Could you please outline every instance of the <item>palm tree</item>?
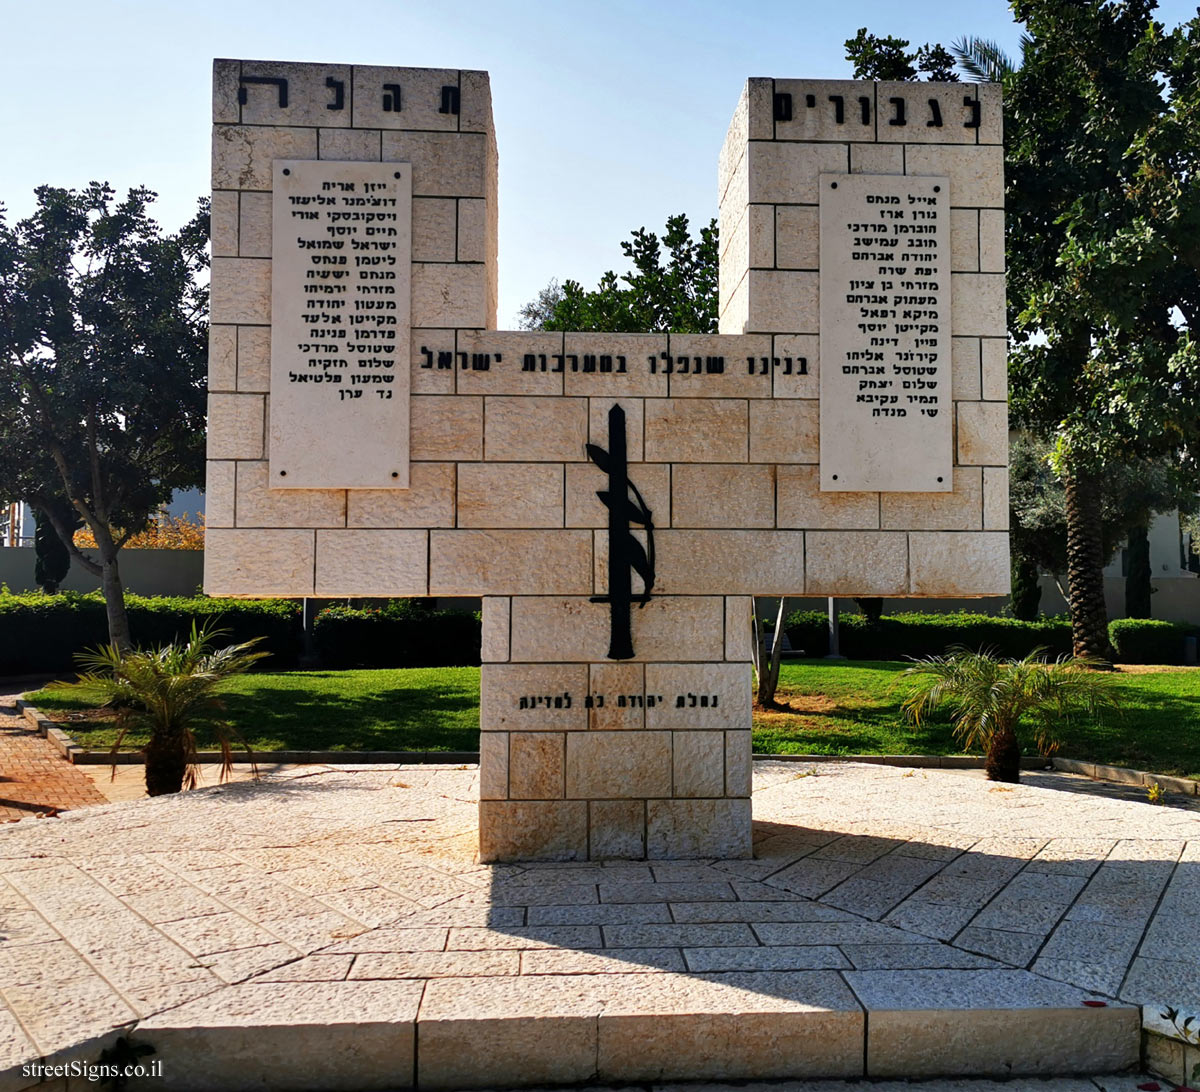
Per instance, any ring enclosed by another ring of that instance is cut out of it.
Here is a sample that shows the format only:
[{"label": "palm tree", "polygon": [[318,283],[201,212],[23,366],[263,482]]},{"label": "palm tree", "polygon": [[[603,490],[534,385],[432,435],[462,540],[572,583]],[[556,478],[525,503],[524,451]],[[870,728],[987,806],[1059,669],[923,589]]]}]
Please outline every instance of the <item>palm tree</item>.
[{"label": "palm tree", "polygon": [[973,82],[1000,82],[1020,68],[1027,52],[1032,46],[1032,40],[1028,34],[1022,34],[1020,41],[1022,59],[1019,64],[1006,54],[995,41],[974,36],[966,36],[952,43],[949,47],[959,66]]},{"label": "palm tree", "polygon": [[1021,751],[1016,732],[1024,718],[1035,723],[1035,743],[1043,753],[1055,743],[1055,726],[1081,710],[1094,718],[1104,709],[1118,707],[1110,675],[1094,669],[1105,666],[1098,661],[1064,658],[1048,663],[1044,649],[1037,649],[1021,660],[999,660],[988,652],[954,648],[945,656],[932,656],[916,661],[900,678],[909,685],[901,707],[907,720],[919,726],[923,717],[944,706],[952,712],[954,734],[966,748],[976,747],[986,751],[985,768],[989,780],[1018,783]]},{"label": "palm tree", "polygon": [[[150,797],[196,787],[199,773],[194,727],[197,719],[223,709],[217,688],[225,679],[244,672],[269,653],[251,651],[262,638],[213,650],[213,641],[224,634],[205,625],[198,629],[193,621],[189,638],[154,650],[124,651],[112,644],[80,654],[76,658],[83,671],[77,682],[63,685],[96,704],[117,709],[119,733],[113,748],[114,754],[129,730],[145,729],[150,737],[145,750],[145,784]],[[215,724],[215,729],[222,755],[221,780],[225,780],[233,768],[228,724]]]}]

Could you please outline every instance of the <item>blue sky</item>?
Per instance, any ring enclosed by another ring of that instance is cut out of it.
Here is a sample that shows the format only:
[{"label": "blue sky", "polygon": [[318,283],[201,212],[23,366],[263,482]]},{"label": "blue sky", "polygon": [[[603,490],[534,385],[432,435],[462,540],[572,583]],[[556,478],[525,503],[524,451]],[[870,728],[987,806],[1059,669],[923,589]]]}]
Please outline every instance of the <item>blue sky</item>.
[{"label": "blue sky", "polygon": [[[659,231],[668,215],[682,210],[698,223],[716,215],[716,162],[730,116],[746,76],[833,78],[850,76],[842,43],[861,26],[924,44],[976,33],[1015,53],[1019,32],[1002,0],[828,3],[811,0],[759,0],[752,4],[683,0],[535,3],[512,0],[252,0],[181,3],[176,0],[0,0],[4,62],[4,155],[0,161],[0,199],[14,216],[29,212],[35,184],[74,186],[102,178],[121,188],[142,183],[159,192],[159,220],[172,228],[183,221],[208,185],[211,59],[221,57],[486,69],[490,71],[500,158],[500,328],[513,328],[518,308],[554,277],[592,284],[606,268],[624,268],[618,242],[639,225]],[[1164,0],[1159,17],[1170,26],[1196,14],[1195,3]]]}]

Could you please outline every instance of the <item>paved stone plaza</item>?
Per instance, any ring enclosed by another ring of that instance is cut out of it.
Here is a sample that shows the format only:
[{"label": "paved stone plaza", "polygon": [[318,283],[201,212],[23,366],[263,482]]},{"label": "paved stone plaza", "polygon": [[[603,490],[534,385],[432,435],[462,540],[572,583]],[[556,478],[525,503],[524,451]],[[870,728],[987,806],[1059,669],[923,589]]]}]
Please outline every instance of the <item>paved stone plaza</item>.
[{"label": "paved stone plaza", "polygon": [[1004,787],[967,774],[874,766],[767,761],[754,764],[755,858],[732,861],[478,865],[476,767],[299,768],[262,782],[93,808],[0,830],[2,1089],[23,1089],[19,1064],[40,1058],[95,1058],[120,1028],[156,1048],[166,1070],[158,1088],[253,1087],[470,1087],[603,1080],[1102,1073],[1137,1063],[1141,1003],[1200,1004],[1196,929],[1200,889],[1200,814],[1028,785]]}]

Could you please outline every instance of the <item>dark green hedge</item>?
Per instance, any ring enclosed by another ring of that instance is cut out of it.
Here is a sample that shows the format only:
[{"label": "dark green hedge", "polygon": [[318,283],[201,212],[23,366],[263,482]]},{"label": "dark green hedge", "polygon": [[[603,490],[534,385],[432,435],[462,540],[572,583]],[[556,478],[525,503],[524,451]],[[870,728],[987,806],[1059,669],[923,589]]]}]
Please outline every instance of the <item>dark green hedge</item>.
[{"label": "dark green hedge", "polygon": [[[990,650],[1002,657],[1022,657],[1039,647],[1044,647],[1052,658],[1071,652],[1071,625],[1066,619],[1050,618],[1030,623],[1005,617],[960,612],[943,614],[907,613],[882,617],[878,624],[872,625],[861,614],[844,614],[840,616],[839,639],[841,654],[851,659],[888,660],[943,654],[949,646],[961,645],[974,650]],[[825,656],[828,652],[827,618],[823,611],[795,611],[785,621],[787,635],[793,648],[810,656]]]},{"label": "dark green hedge", "polygon": [[478,665],[480,661],[481,626],[479,613],[431,609],[420,601],[396,600],[380,608],[357,609],[339,606],[329,607],[319,613],[314,622],[314,645],[321,664],[329,668],[370,667],[382,668],[405,667]]},{"label": "dark green hedge", "polygon": [[1148,619],[1119,619],[1109,623],[1109,636],[1119,662],[1134,664],[1180,664],[1184,662],[1185,641],[1187,637],[1200,635],[1200,627],[1172,622]]},{"label": "dark green hedge", "polygon": [[[199,597],[143,597],[127,592],[126,605],[134,643],[143,647],[158,646],[187,635],[194,619],[199,625],[210,618],[228,635],[228,643],[239,643],[257,637],[266,638],[259,647],[272,655],[260,664],[265,671],[295,667],[303,643],[300,603],[289,600],[236,600]],[[106,614],[102,595],[65,592],[56,595],[0,593],[0,675],[71,671],[74,667],[74,653],[108,643]]]}]

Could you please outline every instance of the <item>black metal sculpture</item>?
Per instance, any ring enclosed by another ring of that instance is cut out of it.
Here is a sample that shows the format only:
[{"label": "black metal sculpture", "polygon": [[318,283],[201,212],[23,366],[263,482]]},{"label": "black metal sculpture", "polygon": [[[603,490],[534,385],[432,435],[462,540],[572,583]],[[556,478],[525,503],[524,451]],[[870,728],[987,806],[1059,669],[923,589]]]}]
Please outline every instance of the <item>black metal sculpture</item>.
[{"label": "black metal sculpture", "polygon": [[[609,510],[608,595],[595,597],[590,601],[611,604],[609,660],[631,659],[634,654],[631,629],[632,575],[635,570],[643,579],[643,592],[636,597],[640,608],[650,600],[655,577],[654,562],[655,558],[652,515],[636,486],[629,480],[625,412],[619,405],[613,405],[608,413],[609,447],[607,452],[593,444],[586,445],[588,457],[608,476],[609,488],[596,494]],[[645,528],[647,540],[644,548],[630,530],[631,523]]]}]

